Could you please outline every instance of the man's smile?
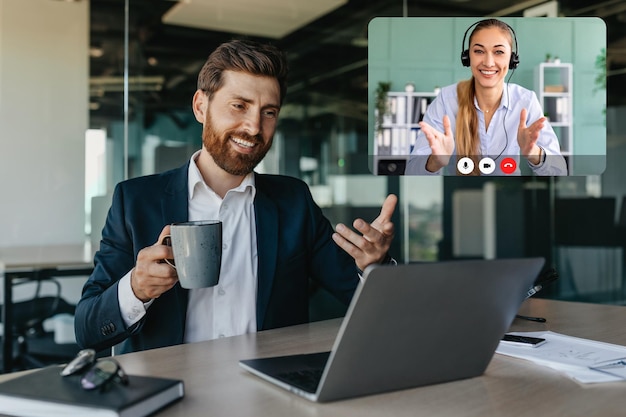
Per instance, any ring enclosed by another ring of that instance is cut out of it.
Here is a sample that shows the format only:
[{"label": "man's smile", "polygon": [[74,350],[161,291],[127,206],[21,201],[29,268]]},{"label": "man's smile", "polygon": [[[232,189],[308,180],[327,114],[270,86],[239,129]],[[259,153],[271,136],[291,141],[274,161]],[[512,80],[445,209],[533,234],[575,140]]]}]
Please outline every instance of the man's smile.
[{"label": "man's smile", "polygon": [[256,146],[257,144],[253,142],[239,138],[239,137],[232,136],[231,135],[230,140],[240,147],[245,149],[246,150],[250,150]]}]

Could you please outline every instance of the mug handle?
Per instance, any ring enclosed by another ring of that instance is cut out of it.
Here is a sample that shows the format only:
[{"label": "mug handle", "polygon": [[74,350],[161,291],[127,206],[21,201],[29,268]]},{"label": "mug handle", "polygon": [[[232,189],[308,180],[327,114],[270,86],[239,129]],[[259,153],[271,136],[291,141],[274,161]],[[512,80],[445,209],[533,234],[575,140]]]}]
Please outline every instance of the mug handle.
[{"label": "mug handle", "polygon": [[[161,242],[161,244],[172,247],[171,246],[171,235],[168,235],[164,236]],[[162,262],[164,262],[171,266],[172,268],[176,269],[175,263],[173,259],[163,259]]]}]

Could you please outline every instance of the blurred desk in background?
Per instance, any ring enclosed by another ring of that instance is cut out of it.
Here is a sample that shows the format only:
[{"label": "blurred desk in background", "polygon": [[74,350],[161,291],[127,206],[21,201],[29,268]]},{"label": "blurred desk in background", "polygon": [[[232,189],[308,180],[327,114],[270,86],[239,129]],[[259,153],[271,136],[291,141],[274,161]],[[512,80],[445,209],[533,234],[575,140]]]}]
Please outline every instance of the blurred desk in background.
[{"label": "blurred desk in background", "polygon": [[2,372],[10,372],[13,368],[13,281],[19,279],[44,280],[56,277],[82,276],[90,275],[93,270],[93,251],[90,242],[82,244],[69,244],[0,248],[0,278],[4,278],[2,305]]}]

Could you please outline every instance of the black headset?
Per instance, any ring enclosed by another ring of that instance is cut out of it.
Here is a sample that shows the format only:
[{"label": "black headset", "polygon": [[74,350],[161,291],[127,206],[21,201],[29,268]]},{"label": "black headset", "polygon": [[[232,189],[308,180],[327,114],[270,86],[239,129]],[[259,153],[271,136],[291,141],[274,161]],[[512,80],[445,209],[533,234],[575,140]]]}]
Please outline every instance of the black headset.
[{"label": "black headset", "polygon": [[[465,49],[465,42],[468,32],[474,27],[479,24],[487,21],[492,19],[485,19],[475,23],[469,26],[465,33],[463,37],[462,46],[461,63],[462,61],[463,66],[468,67],[470,66],[470,62],[469,49]],[[503,22],[507,27],[508,27],[513,36],[514,41],[515,45],[515,52],[512,52],[511,55],[508,68],[513,70],[517,68],[520,62],[519,60],[517,39],[515,32],[511,26]]]}]

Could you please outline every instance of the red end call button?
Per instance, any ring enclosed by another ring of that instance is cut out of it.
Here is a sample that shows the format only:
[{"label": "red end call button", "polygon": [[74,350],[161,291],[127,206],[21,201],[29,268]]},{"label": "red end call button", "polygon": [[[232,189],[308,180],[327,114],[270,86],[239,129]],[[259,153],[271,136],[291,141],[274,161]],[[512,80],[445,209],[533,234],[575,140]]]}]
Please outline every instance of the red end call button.
[{"label": "red end call button", "polygon": [[501,161],[500,166],[501,170],[506,174],[512,174],[516,169],[516,161],[512,158],[505,158]]}]

